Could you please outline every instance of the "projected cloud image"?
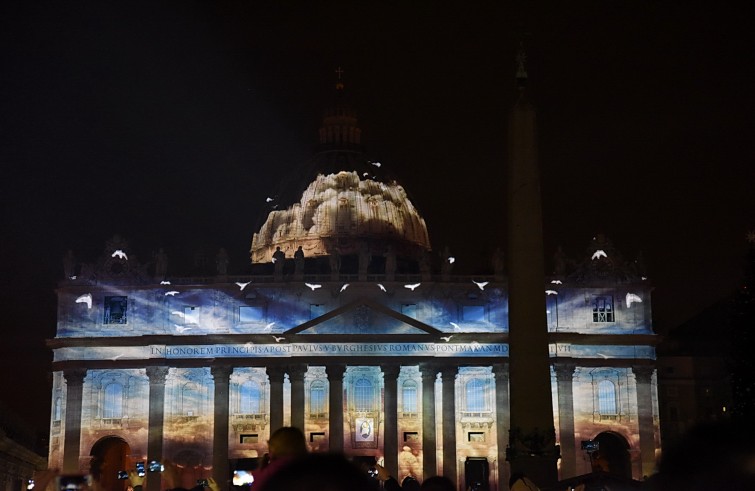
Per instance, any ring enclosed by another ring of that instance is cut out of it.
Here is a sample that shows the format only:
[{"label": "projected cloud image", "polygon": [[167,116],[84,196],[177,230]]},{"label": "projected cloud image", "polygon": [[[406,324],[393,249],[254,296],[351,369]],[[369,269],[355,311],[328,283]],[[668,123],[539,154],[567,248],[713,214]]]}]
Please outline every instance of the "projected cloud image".
[{"label": "projected cloud image", "polygon": [[251,249],[252,261],[256,263],[270,262],[277,246],[289,257],[301,245],[307,257],[328,255],[336,251],[341,255],[358,253],[359,239],[399,239],[417,250],[430,250],[429,238],[425,222],[408,198],[404,189],[394,182],[388,184],[368,179],[362,180],[356,172],[339,172],[338,174],[320,175],[306,189],[299,202],[284,210],[272,211],[258,233],[254,235]]}]

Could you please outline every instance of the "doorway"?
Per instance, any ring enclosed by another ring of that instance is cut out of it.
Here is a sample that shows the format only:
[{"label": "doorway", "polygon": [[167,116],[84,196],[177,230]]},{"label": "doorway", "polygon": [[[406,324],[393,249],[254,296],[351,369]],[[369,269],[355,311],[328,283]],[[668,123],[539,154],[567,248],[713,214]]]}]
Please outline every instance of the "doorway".
[{"label": "doorway", "polygon": [[90,465],[90,473],[98,488],[110,491],[125,491],[126,487],[126,480],[118,480],[118,471],[133,469],[135,463],[130,461],[130,447],[123,439],[111,436],[99,440],[92,448],[90,454],[91,458]]}]

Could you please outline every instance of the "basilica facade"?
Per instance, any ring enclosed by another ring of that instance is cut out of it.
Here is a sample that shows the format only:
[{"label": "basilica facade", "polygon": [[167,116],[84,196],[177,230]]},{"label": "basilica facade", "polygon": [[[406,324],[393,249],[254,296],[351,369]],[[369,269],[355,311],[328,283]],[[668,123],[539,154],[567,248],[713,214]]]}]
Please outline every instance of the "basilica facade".
[{"label": "basilica facade", "polygon": [[[253,264],[266,266],[253,275],[230,276],[221,250],[213,277],[170,277],[160,256],[151,266],[137,263],[126,240],[117,236],[106,243],[101,257],[85,264],[67,263],[65,279],[59,284],[57,334],[47,342],[54,355],[49,466],[90,473],[106,489],[124,489],[116,470],[133,469],[136,461],[169,463],[179,471],[175,485],[192,487],[197,479],[210,476],[227,483],[236,467],[251,465],[266,452],[269,434],[283,425],[303,429],[312,452],[336,451],[356,460],[381,462],[396,478],[447,475],[463,490],[473,481],[490,490],[507,490],[510,460],[518,454],[534,455],[557,443],[561,479],[601,469],[632,479],[651,474],[659,446],[655,343],[651,320],[651,289],[639,263],[625,260],[609,240],[599,235],[587,241],[584,256],[573,262],[557,255],[554,273],[542,284],[542,308],[546,311],[554,425],[537,437],[515,434],[509,422],[509,353],[518,347],[509,343],[507,276],[500,255],[492,258],[489,275],[455,275],[452,256],[432,254],[426,224],[399,184],[373,175],[376,167],[363,157],[355,113],[338,103],[324,118],[314,173],[299,199],[276,208],[253,236],[250,254]],[[147,486],[160,490],[160,480],[152,478]]]}]

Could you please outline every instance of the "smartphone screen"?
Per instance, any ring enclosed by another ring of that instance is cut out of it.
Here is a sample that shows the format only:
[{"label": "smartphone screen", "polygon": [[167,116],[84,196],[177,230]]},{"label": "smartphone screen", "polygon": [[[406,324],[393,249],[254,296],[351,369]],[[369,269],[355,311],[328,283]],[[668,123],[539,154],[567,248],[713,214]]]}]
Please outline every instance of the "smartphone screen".
[{"label": "smartphone screen", "polygon": [[61,475],[56,478],[58,490],[62,491],[85,490],[89,490],[91,485],[91,478],[87,475]]},{"label": "smartphone screen", "polygon": [[142,461],[136,463],[136,468],[137,474],[142,478],[145,474],[145,463]]},{"label": "smartphone screen", "polygon": [[239,486],[250,485],[254,482],[254,478],[252,472],[248,470],[235,470],[233,473],[232,485]]}]

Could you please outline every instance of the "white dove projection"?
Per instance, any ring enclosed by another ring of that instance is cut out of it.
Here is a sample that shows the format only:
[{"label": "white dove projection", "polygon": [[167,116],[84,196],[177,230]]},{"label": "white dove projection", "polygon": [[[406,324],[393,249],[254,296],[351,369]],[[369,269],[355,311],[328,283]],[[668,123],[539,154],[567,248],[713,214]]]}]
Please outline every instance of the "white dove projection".
[{"label": "white dove projection", "polygon": [[416,283],[414,284],[408,284],[404,285],[404,287],[413,291],[421,285],[421,283]]},{"label": "white dove projection", "polygon": [[461,330],[460,326],[457,323],[451,322],[450,323],[454,328],[455,331],[461,331]]},{"label": "white dove projection", "polygon": [[544,292],[548,295],[558,295],[558,292],[554,290],[547,290]]},{"label": "white dove projection", "polygon": [[278,343],[283,340],[285,340],[285,337],[281,337],[273,336],[273,337],[277,343]]},{"label": "white dove projection", "polygon": [[187,327],[175,325],[177,333],[183,333],[187,331],[192,329],[191,327]]},{"label": "white dove projection", "polygon": [[272,263],[274,263],[278,260],[274,257],[272,257],[271,260]]},{"label": "white dove projection", "polygon": [[164,293],[165,296],[174,296],[178,294],[180,292],[176,291],[169,291]]},{"label": "white dove projection", "polygon": [[602,250],[599,249],[594,252],[591,258],[593,260],[598,259],[602,257],[606,258],[608,257],[606,253]]},{"label": "white dove projection", "polygon": [[87,308],[91,310],[92,304],[92,297],[91,293],[87,293],[80,296],[76,298],[75,302],[78,303],[83,303],[87,304]]},{"label": "white dove projection", "polygon": [[169,314],[174,315],[183,318],[185,318],[185,314],[183,312],[177,311],[171,311],[171,313]]},{"label": "white dove projection", "polygon": [[266,199],[267,204],[268,203],[269,203],[275,200],[273,199],[275,198],[267,197]]},{"label": "white dove projection", "polygon": [[316,291],[315,290],[322,287],[322,285],[321,284],[317,284],[305,283],[305,285],[311,289],[312,291]]},{"label": "white dove projection", "polygon": [[379,162],[370,162],[370,164],[374,166],[380,168],[382,164]]},{"label": "white dove projection", "polygon": [[562,284],[562,281],[560,280],[553,280],[552,279],[551,284]]},{"label": "white dove projection", "polygon": [[448,261],[451,265],[452,264],[455,262],[455,257],[451,256],[449,258],[448,256]]},{"label": "white dove projection", "polygon": [[642,300],[640,296],[636,294],[632,293],[627,293],[625,299],[627,308],[629,308],[630,307],[632,303],[642,303]]},{"label": "white dove projection", "polygon": [[162,280],[160,283],[160,285],[170,285],[171,283],[171,282],[166,280]]},{"label": "white dove projection", "polygon": [[341,287],[340,292],[343,292],[348,288],[349,284],[350,283],[346,283]]},{"label": "white dove projection", "polygon": [[480,290],[484,290],[485,286],[487,286],[489,282],[487,281],[482,282],[478,282],[474,280],[472,280],[473,283],[477,285]]},{"label": "white dove projection", "polygon": [[120,259],[128,260],[128,258],[125,252],[119,249],[117,250],[116,250],[112,253],[111,257],[117,257]]},{"label": "white dove projection", "polygon": [[378,283],[377,286],[382,290],[380,291],[387,292],[386,287],[385,289],[384,285]]},{"label": "white dove projection", "polygon": [[236,285],[239,286],[240,290],[242,291],[252,282],[250,281],[248,282],[235,282]]},{"label": "white dove projection", "polygon": [[450,336],[443,336],[439,338],[443,340],[448,343],[453,336],[453,335],[448,335]]},{"label": "white dove projection", "polygon": [[271,331],[272,327],[274,326],[276,322],[271,322],[264,327],[264,331]]}]

